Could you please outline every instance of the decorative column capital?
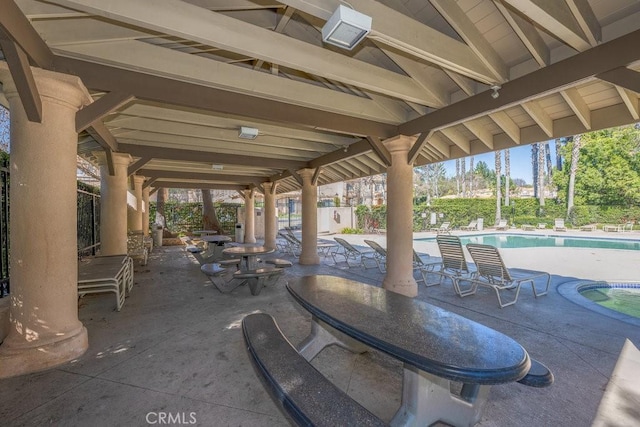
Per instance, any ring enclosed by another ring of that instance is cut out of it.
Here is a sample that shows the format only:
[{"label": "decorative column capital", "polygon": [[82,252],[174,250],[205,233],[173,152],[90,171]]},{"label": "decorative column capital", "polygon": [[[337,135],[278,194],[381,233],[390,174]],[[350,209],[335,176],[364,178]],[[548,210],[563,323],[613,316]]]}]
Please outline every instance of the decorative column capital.
[{"label": "decorative column capital", "polygon": [[278,182],[266,181],[262,183],[265,193],[265,197],[268,195],[275,195],[278,186]]},{"label": "decorative column capital", "polygon": [[[114,165],[122,165],[127,166],[131,163],[132,159],[131,155],[127,153],[120,153],[114,152],[111,154]],[[103,151],[97,151],[92,153],[96,158],[100,166],[106,165],[107,163],[106,153]]]},{"label": "decorative column capital", "polygon": [[142,186],[146,178],[145,176],[139,175],[133,175],[133,178],[134,186]]},{"label": "decorative column capital", "polygon": [[[65,107],[77,110],[87,105],[91,104],[93,100],[80,78],[76,76],[45,70],[35,67],[31,67],[31,71],[39,94],[44,103],[45,101],[58,104]],[[19,98],[16,86],[11,75],[7,62],[0,62],[0,80],[3,84],[3,91],[7,99]]]},{"label": "decorative column capital", "polygon": [[415,142],[416,142],[417,138],[413,136],[399,135],[392,138],[386,140],[382,142],[389,152],[389,153],[393,155],[397,153],[404,154],[409,152]]},{"label": "decorative column capital", "polygon": [[311,181],[316,169],[314,168],[305,168],[297,171],[296,171],[302,178],[304,183],[307,184],[311,184]]}]

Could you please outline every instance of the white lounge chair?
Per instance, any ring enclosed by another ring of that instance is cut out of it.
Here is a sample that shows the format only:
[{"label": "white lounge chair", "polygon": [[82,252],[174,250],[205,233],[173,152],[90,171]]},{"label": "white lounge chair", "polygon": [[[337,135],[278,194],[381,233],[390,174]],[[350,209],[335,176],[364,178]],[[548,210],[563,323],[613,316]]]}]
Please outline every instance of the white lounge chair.
[{"label": "white lounge chair", "polygon": [[387,253],[386,249],[376,242],[371,240],[364,240],[365,243],[374,249],[375,253],[373,254],[373,258],[375,261],[380,271],[380,272],[384,273],[386,270],[386,263]]},{"label": "white lounge chair", "polygon": [[462,226],[461,225],[460,230],[470,231],[474,231],[477,230],[477,220],[475,220],[468,223],[470,224],[466,226]]},{"label": "white lounge chair", "polygon": [[496,226],[495,225],[496,230],[506,230],[509,228],[508,223],[508,221],[504,219],[501,219]]},{"label": "white lounge chair", "polygon": [[564,219],[558,218],[557,217],[554,221],[554,225],[553,230],[556,231],[567,231],[567,227],[565,226]]},{"label": "white lounge chair", "polygon": [[[550,283],[550,274],[545,272],[512,268],[510,269],[506,267],[497,248],[490,245],[486,245],[469,243],[466,246],[477,268],[477,273],[470,281],[472,285],[468,294],[474,294],[478,285],[489,287],[495,291],[500,308],[508,306],[516,303],[518,298],[522,283],[530,283],[535,297],[546,295],[548,291]],[[515,290],[515,295],[511,301],[504,303],[502,301],[500,291],[505,290]],[[534,280],[538,278],[546,278],[546,284],[544,289],[541,293],[536,289]]]},{"label": "white lounge chair", "polygon": [[338,248],[330,254],[337,265],[339,261],[335,258],[340,256],[344,257],[348,267],[354,266],[349,261],[351,260],[358,263],[357,265],[366,269],[368,268],[365,260],[375,261],[374,257],[375,251],[371,250],[362,250],[358,249],[342,238],[335,237],[334,240],[339,244]]},{"label": "white lounge chair", "polygon": [[[427,264],[421,268],[421,272],[425,286],[431,286],[442,283],[445,278],[449,278],[451,280],[454,290],[459,296],[463,297],[470,294],[470,289],[462,290],[459,285],[459,281],[464,278],[469,279],[474,278],[474,273],[467,264],[460,239],[456,236],[448,235],[438,235],[436,239],[440,253],[442,258],[442,262],[438,264]],[[435,283],[429,283],[426,277],[430,274],[436,274],[440,276],[439,282]]]},{"label": "white lounge chair", "polygon": [[438,227],[431,228],[431,231],[435,231],[439,234],[441,233],[450,234],[451,230],[450,227],[451,223],[449,222],[444,222]]}]

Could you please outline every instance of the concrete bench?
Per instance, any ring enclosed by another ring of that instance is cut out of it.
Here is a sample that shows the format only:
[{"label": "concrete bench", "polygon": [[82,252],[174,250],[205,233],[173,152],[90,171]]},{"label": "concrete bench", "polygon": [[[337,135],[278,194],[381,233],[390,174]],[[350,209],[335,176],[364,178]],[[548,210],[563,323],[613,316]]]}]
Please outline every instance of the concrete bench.
[{"label": "concrete bench", "polygon": [[529,386],[538,388],[550,386],[554,381],[554,377],[550,370],[543,364],[535,359],[531,358],[531,366],[526,376],[516,382]]},{"label": "concrete bench", "polygon": [[224,274],[227,270],[217,263],[211,263],[209,264],[205,264],[201,266],[201,271],[205,274],[209,276],[218,276]]},{"label": "concrete bench", "polygon": [[197,246],[193,245],[190,245],[186,246],[186,251],[193,254],[198,253],[200,253],[204,251],[204,248]]},{"label": "concrete bench", "polygon": [[236,271],[233,275],[234,279],[242,280],[240,284],[248,282],[252,296],[258,295],[264,286],[275,284],[279,277],[282,273],[284,269],[273,267],[265,267],[252,270],[242,270]]},{"label": "concrete bench", "polygon": [[239,269],[240,263],[241,263],[241,259],[235,258],[233,259],[226,259],[218,261],[219,265],[225,268],[228,268],[232,266],[235,266],[236,270]]},{"label": "concrete bench", "polygon": [[358,425],[375,426],[382,426],[386,424],[355,401],[326,378],[301,356],[282,334],[272,316],[264,313],[257,313],[246,316],[242,321],[243,333],[249,354],[256,371],[262,378],[265,385],[274,400],[285,414],[296,425],[335,426],[354,426]]},{"label": "concrete bench", "polygon": [[289,268],[293,265],[291,261],[283,259],[276,258],[274,259],[267,259],[264,261],[266,264],[270,264],[277,268]]},{"label": "concrete bench", "polygon": [[239,286],[243,282],[238,282],[233,280],[229,277],[222,277],[228,273],[228,269],[223,267],[218,263],[208,263],[201,266],[201,270],[204,274],[208,276],[209,280],[213,283],[220,292],[225,293],[229,292]]}]

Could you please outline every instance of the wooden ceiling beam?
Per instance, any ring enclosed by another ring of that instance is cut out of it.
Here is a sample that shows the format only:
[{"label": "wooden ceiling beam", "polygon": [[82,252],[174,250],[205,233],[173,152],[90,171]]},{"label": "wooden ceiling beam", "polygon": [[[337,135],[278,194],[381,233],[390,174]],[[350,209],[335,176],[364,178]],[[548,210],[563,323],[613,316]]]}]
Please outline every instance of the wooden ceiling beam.
[{"label": "wooden ceiling beam", "polygon": [[97,100],[81,109],[76,114],[76,132],[80,132],[84,130],[93,123],[101,119],[107,115],[125,105],[134,98],[132,95],[126,93],[114,91],[104,95]]},{"label": "wooden ceiling beam", "polygon": [[32,72],[27,55],[22,48],[11,40],[0,29],[0,43],[13,80],[28,120],[31,122],[42,123],[42,102]]},{"label": "wooden ceiling beam", "polygon": [[428,130],[435,130],[477,118],[492,112],[507,108],[528,100],[535,99],[576,85],[581,82],[590,80],[595,76],[618,67],[624,67],[640,59],[640,49],[635,48],[640,45],[640,29],[610,41],[503,84],[498,98],[494,99],[486,92],[464,99],[456,103],[405,123],[399,127],[400,133],[404,135],[413,135]]},{"label": "wooden ceiling beam", "polygon": [[291,123],[343,133],[361,135],[374,135],[385,138],[397,135],[397,126],[378,122],[286,103],[182,81],[176,79],[140,73],[111,66],[93,63],[83,60],[56,56],[56,66],[59,70],[78,76],[88,88],[107,92],[120,91],[132,94],[135,98],[163,103],[252,118],[285,123]]},{"label": "wooden ceiling beam", "polygon": [[121,152],[128,153],[135,157],[150,157],[157,159],[217,164],[229,164],[247,166],[254,166],[278,169],[289,168],[298,169],[306,166],[306,162],[279,159],[228,154],[222,154],[213,152],[193,150],[188,150],[133,144],[121,143],[119,146]]},{"label": "wooden ceiling beam", "polygon": [[40,36],[20,9],[13,0],[1,0],[2,12],[0,15],[0,29],[6,34],[7,38],[17,44],[24,53],[32,60],[34,64],[41,68],[50,70],[54,68],[54,55],[46,43]]}]

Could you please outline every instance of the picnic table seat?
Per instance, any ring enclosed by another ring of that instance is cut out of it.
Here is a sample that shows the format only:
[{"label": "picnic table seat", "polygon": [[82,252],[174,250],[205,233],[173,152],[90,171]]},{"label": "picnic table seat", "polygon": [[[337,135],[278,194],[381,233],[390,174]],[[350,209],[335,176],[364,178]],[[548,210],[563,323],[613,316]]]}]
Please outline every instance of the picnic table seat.
[{"label": "picnic table seat", "polygon": [[186,251],[192,253],[200,253],[204,251],[204,248],[194,245],[190,245],[186,246]]},{"label": "picnic table seat", "polygon": [[289,268],[293,266],[292,262],[288,260],[284,259],[275,258],[271,259],[267,259],[264,261],[266,264],[270,264],[275,266],[277,268]]},{"label": "picnic table seat", "polygon": [[241,262],[241,259],[237,258],[233,258],[231,259],[227,259],[219,260],[218,263],[221,267],[228,268],[234,266],[236,270],[238,270]]},{"label": "picnic table seat", "polygon": [[240,280],[239,284],[248,283],[252,295],[258,295],[264,286],[272,285],[276,283],[279,277],[284,271],[282,268],[270,267],[264,267],[252,270],[238,270],[233,274],[233,278]]},{"label": "picnic table seat", "polygon": [[285,414],[295,425],[316,426],[382,426],[387,425],[331,382],[302,357],[283,335],[272,316],[264,313],[257,313],[246,316],[242,321],[243,334],[247,349],[256,372],[274,400]]}]

